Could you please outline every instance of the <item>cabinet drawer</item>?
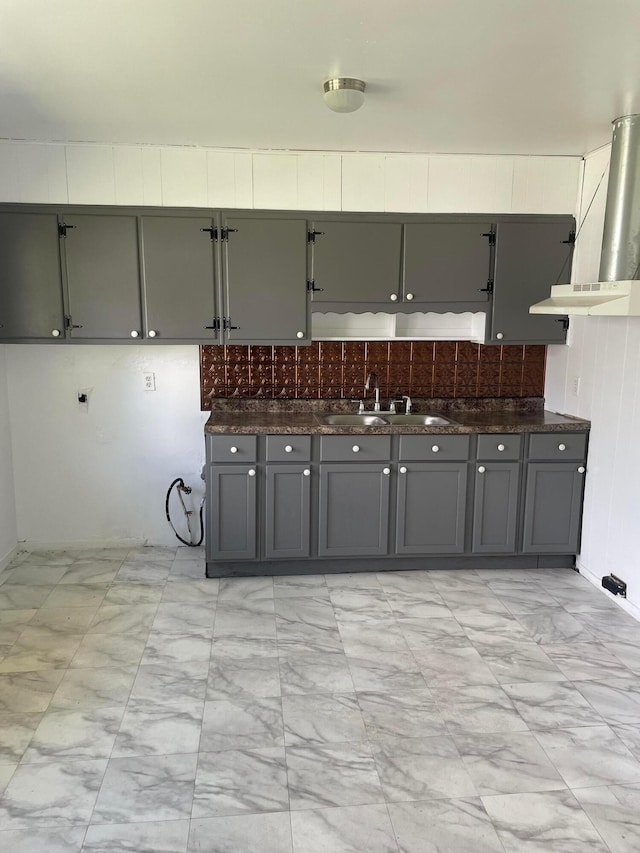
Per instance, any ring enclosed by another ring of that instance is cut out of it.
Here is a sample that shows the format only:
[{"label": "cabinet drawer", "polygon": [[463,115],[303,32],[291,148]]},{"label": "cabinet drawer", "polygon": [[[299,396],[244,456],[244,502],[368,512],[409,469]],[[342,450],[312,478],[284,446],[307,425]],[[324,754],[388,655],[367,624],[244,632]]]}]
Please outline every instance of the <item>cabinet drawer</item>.
[{"label": "cabinet drawer", "polygon": [[572,459],[583,460],[586,454],[586,433],[548,433],[534,434],[530,435],[529,452],[529,460],[539,460],[543,459],[556,460]]},{"label": "cabinet drawer", "polygon": [[310,460],[311,444],[311,437],[304,435],[268,435],[266,441],[266,457],[268,462],[305,462]]},{"label": "cabinet drawer", "polygon": [[390,449],[391,443],[390,436],[366,436],[357,434],[348,436],[322,436],[321,441],[320,457],[322,462],[335,461],[361,461],[388,460],[390,456]]},{"label": "cabinet drawer", "polygon": [[458,460],[467,460],[469,455],[469,435],[449,435],[427,434],[425,435],[404,435],[400,437],[399,460],[406,460],[437,461]]},{"label": "cabinet drawer", "polygon": [[480,460],[492,460],[511,461],[519,459],[521,443],[521,436],[513,434],[482,434],[478,436],[477,457]]},{"label": "cabinet drawer", "polygon": [[256,461],[256,436],[250,435],[215,435],[209,437],[209,448],[210,456],[209,461],[214,463],[225,462],[241,462],[243,463]]}]

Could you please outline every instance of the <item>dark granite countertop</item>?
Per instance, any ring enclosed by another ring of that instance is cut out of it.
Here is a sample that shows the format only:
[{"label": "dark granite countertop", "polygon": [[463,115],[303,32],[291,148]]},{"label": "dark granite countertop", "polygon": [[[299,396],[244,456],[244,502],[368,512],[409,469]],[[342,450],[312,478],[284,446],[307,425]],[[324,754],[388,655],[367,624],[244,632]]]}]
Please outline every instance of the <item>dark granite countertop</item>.
[{"label": "dark granite countertop", "polygon": [[321,435],[360,434],[418,434],[422,433],[445,434],[544,432],[568,432],[589,430],[590,421],[545,410],[543,400],[538,398],[528,398],[524,400],[506,399],[453,400],[414,400],[413,412],[439,414],[448,418],[452,423],[440,426],[407,425],[361,426],[330,425],[322,423],[315,415],[332,412],[347,412],[355,414],[357,406],[349,401],[331,400],[266,400],[230,398],[212,401],[211,415],[205,426],[205,432],[211,434],[317,434]]}]

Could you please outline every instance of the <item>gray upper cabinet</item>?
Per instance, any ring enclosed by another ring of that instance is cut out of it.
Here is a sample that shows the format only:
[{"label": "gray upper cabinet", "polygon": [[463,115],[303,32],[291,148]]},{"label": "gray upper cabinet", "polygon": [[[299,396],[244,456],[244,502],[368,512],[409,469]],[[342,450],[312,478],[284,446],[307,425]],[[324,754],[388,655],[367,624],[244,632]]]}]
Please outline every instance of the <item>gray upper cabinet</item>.
[{"label": "gray upper cabinet", "polygon": [[491,251],[490,238],[492,227],[490,222],[473,224],[450,223],[405,224],[404,251],[403,297],[405,301],[434,303],[443,302],[480,302],[488,300],[488,282],[490,278]]},{"label": "gray upper cabinet", "polygon": [[385,302],[393,304],[399,300],[402,238],[402,225],[398,223],[385,223],[370,221],[317,221],[312,224],[312,230],[316,235],[312,244],[314,293],[313,302]]},{"label": "gray upper cabinet", "polygon": [[235,343],[310,343],[310,324],[307,287],[307,221],[303,219],[233,215],[223,216],[221,238],[224,279],[224,303],[223,324],[226,340]]},{"label": "gray upper cabinet", "polygon": [[65,214],[63,218],[63,230],[67,235],[61,238],[66,268],[70,332],[73,339],[116,340],[139,339],[142,335],[140,292],[140,272],[137,217],[131,215]]},{"label": "gray upper cabinet", "polygon": [[214,249],[216,229],[211,217],[142,216],[141,222],[144,274],[145,335],[159,341],[172,339],[217,342],[220,336],[215,318],[218,313],[216,302],[216,283]]},{"label": "gray upper cabinet", "polygon": [[495,253],[494,291],[489,341],[497,343],[565,343],[566,332],[561,319],[551,316],[529,314],[529,308],[532,304],[548,297],[553,283],[570,281],[571,267],[573,218],[560,217],[553,221],[499,222],[497,226]]},{"label": "gray upper cabinet", "polygon": [[396,553],[404,555],[426,553],[462,553],[465,549],[465,527],[466,505],[467,462],[410,463],[399,466],[397,501],[396,532]]},{"label": "gray upper cabinet", "polygon": [[2,269],[0,280],[0,341],[39,339],[63,340],[65,327],[63,305],[57,216],[51,213],[16,213],[2,212],[0,216],[0,254]]}]

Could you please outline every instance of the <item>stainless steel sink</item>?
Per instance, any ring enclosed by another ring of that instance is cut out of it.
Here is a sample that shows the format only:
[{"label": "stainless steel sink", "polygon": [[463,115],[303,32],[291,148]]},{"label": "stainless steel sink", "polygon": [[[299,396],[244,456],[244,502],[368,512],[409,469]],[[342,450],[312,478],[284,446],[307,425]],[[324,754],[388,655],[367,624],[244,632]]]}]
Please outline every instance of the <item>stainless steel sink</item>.
[{"label": "stainless steel sink", "polygon": [[327,425],[358,426],[366,427],[371,426],[400,425],[437,426],[451,424],[450,420],[439,415],[429,414],[408,414],[374,413],[352,414],[345,413],[343,414],[316,414],[316,418],[322,423]]},{"label": "stainless steel sink", "polygon": [[385,414],[382,416],[386,422],[391,425],[413,425],[436,426],[451,424],[451,421],[443,416],[430,414],[415,414]]},{"label": "stainless steel sink", "polygon": [[329,425],[356,426],[383,426],[387,425],[387,421],[376,414],[365,413],[367,414],[316,414],[316,418],[322,423]]}]

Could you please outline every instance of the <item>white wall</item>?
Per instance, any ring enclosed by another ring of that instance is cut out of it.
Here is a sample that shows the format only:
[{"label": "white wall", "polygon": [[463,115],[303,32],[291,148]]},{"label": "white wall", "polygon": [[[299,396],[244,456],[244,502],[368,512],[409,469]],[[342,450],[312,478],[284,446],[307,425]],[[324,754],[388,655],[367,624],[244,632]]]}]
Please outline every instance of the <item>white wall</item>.
[{"label": "white wall", "polygon": [[[628,582],[628,599],[615,601],[640,616],[640,441],[640,318],[600,318],[572,317],[568,347],[549,347],[545,393],[548,408],[590,419],[592,423],[585,491],[582,548],[578,561],[579,570],[599,586],[603,575],[614,573]],[[581,208],[582,217],[600,181],[600,185],[577,242],[573,281],[597,281],[603,228],[610,146],[586,157]],[[574,384],[579,378],[579,391],[576,396]]]},{"label": "white wall", "polygon": [[5,357],[5,351],[6,347],[0,346],[0,571],[9,560],[17,544],[17,534],[11,441],[7,387],[7,375]]},{"label": "white wall", "polygon": [[[132,539],[155,543],[176,542],[164,519],[164,494],[176,475],[201,489],[200,468],[204,455],[202,426],[206,416],[199,411],[198,347],[20,346],[6,347],[19,539],[34,543],[62,543]],[[0,142],[0,202],[239,207],[424,212],[574,213],[581,170],[581,158],[248,152],[142,146],[40,144]],[[158,392],[142,391],[142,370],[156,371]],[[77,390],[92,388],[88,415],[80,412],[76,399]]]}]

